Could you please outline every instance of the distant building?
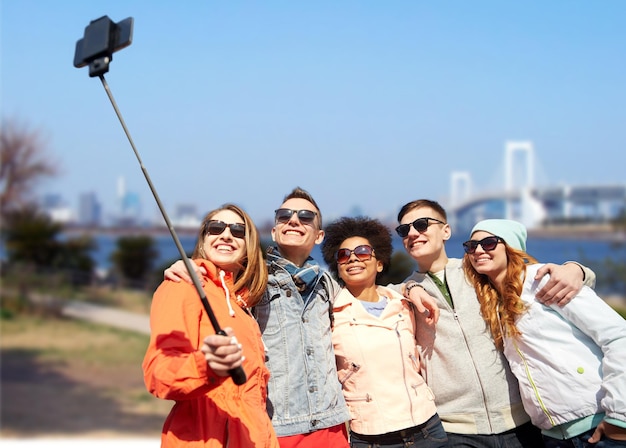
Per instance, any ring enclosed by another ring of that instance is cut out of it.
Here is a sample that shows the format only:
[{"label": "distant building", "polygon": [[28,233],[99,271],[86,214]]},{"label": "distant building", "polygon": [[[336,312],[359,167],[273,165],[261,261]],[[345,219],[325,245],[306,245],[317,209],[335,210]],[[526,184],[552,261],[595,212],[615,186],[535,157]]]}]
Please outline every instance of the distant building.
[{"label": "distant building", "polygon": [[102,217],[102,207],[95,193],[93,191],[88,193],[84,193],[79,196],[78,217],[78,223],[85,226],[90,226],[97,227],[101,225]]},{"label": "distant building", "polygon": [[130,192],[127,192],[120,200],[120,213],[117,218],[117,226],[127,226],[131,227],[140,225],[141,221],[141,202],[138,194]]},{"label": "distant building", "polygon": [[141,203],[139,195],[137,193],[126,191],[125,179],[119,176],[117,186],[117,193],[119,210],[118,214],[114,220],[116,225],[132,227],[140,225],[141,221]]},{"label": "distant building", "polygon": [[172,223],[175,227],[184,228],[197,228],[201,225],[201,221],[198,215],[197,206],[192,204],[178,204],[175,209],[174,219],[173,219]]},{"label": "distant building", "polygon": [[49,216],[52,221],[63,224],[73,223],[75,219],[74,213],[64,200],[60,194],[47,194],[42,197],[41,206],[44,212]]}]

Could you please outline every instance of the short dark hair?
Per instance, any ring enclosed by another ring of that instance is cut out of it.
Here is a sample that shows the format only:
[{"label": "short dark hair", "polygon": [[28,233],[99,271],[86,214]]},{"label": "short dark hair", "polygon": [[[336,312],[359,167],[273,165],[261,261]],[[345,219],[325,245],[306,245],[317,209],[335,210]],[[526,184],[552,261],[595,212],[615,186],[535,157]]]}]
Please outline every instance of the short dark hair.
[{"label": "short dark hair", "polygon": [[315,200],[313,198],[310,193],[303,189],[299,187],[295,187],[292,191],[283,198],[283,203],[290,199],[303,199],[309,201],[316,209],[318,214],[319,226],[320,230],[322,227],[322,216],[321,211]]},{"label": "short dark hair", "polygon": [[376,259],[382,263],[383,267],[382,272],[378,273],[377,278],[388,270],[391,260],[391,256],[393,252],[392,237],[390,230],[378,220],[366,217],[344,217],[338,219],[330,224],[325,229],[325,237],[321,249],[323,257],[330,271],[335,278],[339,280],[336,258],[336,254],[343,242],[347,239],[353,237],[361,237],[366,238],[374,250]]},{"label": "short dark hair", "polygon": [[432,200],[424,199],[418,199],[410,202],[404,205],[399,212],[397,219],[398,223],[400,223],[403,217],[410,212],[415,209],[420,208],[430,208],[440,215],[436,218],[442,218],[443,221],[447,223],[447,215],[445,209],[437,202]]}]

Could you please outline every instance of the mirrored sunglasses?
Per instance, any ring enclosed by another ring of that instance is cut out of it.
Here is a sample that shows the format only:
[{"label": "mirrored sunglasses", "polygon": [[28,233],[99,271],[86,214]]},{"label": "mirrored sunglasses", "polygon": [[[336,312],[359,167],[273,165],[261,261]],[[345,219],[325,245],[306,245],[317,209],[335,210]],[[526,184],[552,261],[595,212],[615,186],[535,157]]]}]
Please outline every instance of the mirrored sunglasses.
[{"label": "mirrored sunglasses", "polygon": [[336,259],[338,263],[342,264],[348,262],[351,257],[352,252],[356,256],[359,261],[367,261],[371,259],[374,253],[374,251],[372,247],[368,245],[360,245],[351,250],[352,249],[343,248],[339,249],[336,254]]},{"label": "mirrored sunglasses", "polygon": [[223,233],[227,227],[230,229],[230,232],[233,237],[243,239],[246,233],[246,229],[245,224],[241,223],[232,223],[228,224],[222,221],[216,220],[212,220],[207,223],[206,229],[208,233],[212,235],[219,235]]},{"label": "mirrored sunglasses", "polygon": [[296,210],[284,208],[279,209],[275,210],[275,218],[276,222],[281,223],[285,223],[289,221],[295,213],[302,224],[312,224],[317,214],[316,212],[309,210]]},{"label": "mirrored sunglasses", "polygon": [[426,217],[423,218],[419,218],[411,223],[398,225],[395,230],[400,237],[404,238],[408,236],[411,225],[420,233],[426,232],[432,221],[439,224],[447,224],[440,220],[434,218]]},{"label": "mirrored sunglasses", "polygon": [[468,254],[474,254],[479,244],[483,249],[485,251],[490,251],[494,250],[497,246],[500,241],[505,242],[502,238],[495,236],[491,236],[483,239],[479,241],[477,240],[469,240],[463,243],[464,251]]}]

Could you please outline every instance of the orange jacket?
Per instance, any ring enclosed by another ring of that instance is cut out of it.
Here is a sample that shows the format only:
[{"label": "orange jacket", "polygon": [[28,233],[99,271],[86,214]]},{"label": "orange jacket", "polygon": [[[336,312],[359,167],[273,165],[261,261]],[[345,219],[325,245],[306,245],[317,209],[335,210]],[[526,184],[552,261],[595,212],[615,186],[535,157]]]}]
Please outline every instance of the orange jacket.
[{"label": "orange jacket", "polygon": [[176,401],[164,424],[162,432],[162,447],[278,447],[278,442],[266,410],[267,383],[269,378],[269,372],[264,363],[264,349],[259,328],[255,320],[236,303],[232,274],[226,272],[223,280],[230,295],[230,303],[235,315],[231,317],[219,270],[211,263],[205,260],[196,260],[197,264],[203,266],[209,274],[204,277],[204,290],[221,328],[232,327],[235,335],[243,347],[244,360],[243,367],[247,377],[247,382],[240,386],[235,385],[230,377],[217,377],[208,366],[200,349],[204,337],[215,333],[194,286],[184,282],[163,281],[153,296],[150,319],[151,325],[151,340],[142,364],[146,387],[154,396]]}]

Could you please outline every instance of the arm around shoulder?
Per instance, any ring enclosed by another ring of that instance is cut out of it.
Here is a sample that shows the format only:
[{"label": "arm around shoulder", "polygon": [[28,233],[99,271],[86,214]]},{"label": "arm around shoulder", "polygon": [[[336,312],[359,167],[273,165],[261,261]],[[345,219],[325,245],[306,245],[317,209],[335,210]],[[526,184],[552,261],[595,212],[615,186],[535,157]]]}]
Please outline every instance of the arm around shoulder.
[{"label": "arm around shoulder", "polygon": [[536,299],[547,306],[557,304],[560,306],[564,306],[572,300],[581,290],[584,285],[595,284],[595,273],[591,270],[575,262],[567,262],[562,265],[550,263],[546,263],[539,268],[535,276],[535,280],[539,280],[549,273],[549,280],[536,294]]},{"label": "arm around shoulder", "polygon": [[575,261],[566,261],[563,265],[574,264],[580,268],[583,274],[583,284],[593,289],[595,288],[596,279],[596,275],[594,271],[588,267],[585,266]]}]

